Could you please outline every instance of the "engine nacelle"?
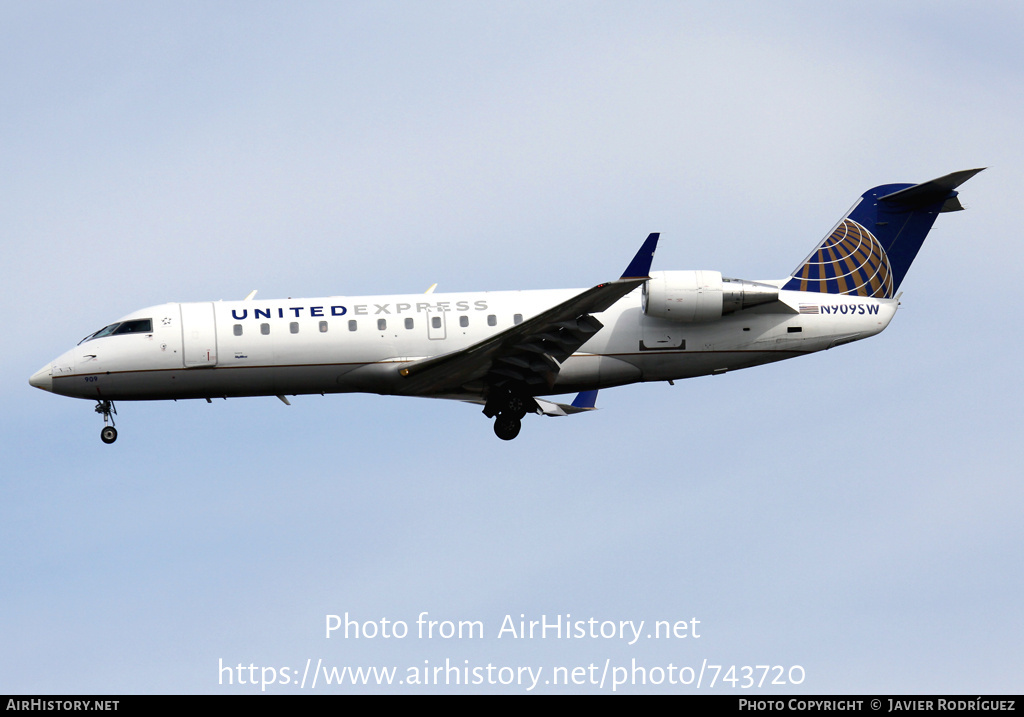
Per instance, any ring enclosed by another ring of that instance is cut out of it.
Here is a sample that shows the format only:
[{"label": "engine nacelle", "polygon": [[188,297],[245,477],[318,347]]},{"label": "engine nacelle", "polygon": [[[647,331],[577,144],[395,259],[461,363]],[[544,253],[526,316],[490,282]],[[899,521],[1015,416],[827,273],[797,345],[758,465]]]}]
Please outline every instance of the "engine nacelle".
[{"label": "engine nacelle", "polygon": [[646,315],[683,323],[712,321],[737,311],[778,300],[779,289],[775,286],[743,280],[723,278],[720,272],[707,270],[685,271],[651,272],[651,277],[643,286],[643,310]]}]

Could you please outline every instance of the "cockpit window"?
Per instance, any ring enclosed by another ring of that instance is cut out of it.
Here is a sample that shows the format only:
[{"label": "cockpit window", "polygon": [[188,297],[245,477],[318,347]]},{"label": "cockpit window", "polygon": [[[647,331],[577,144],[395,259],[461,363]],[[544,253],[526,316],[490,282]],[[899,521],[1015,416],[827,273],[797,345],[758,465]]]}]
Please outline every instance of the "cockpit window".
[{"label": "cockpit window", "polygon": [[108,336],[133,333],[152,333],[152,319],[146,319],[130,320],[109,325],[86,337],[79,342],[79,345],[91,340]]},{"label": "cockpit window", "polygon": [[152,333],[152,319],[145,319],[132,320],[123,322],[114,330],[113,334],[118,335],[132,333]]},{"label": "cockpit window", "polygon": [[79,345],[93,339],[98,338],[112,334],[115,329],[121,324],[119,322],[105,327],[87,336],[80,341]]}]

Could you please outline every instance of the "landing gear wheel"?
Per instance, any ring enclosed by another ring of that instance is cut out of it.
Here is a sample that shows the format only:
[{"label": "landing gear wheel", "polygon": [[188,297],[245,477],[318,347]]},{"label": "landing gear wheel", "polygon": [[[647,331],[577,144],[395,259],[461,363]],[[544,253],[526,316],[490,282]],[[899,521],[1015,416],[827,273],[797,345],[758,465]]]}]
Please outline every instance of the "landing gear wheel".
[{"label": "landing gear wheel", "polygon": [[505,411],[520,419],[526,415],[526,404],[524,400],[521,396],[514,394],[510,394],[506,400]]},{"label": "landing gear wheel", "polygon": [[517,437],[521,429],[521,420],[513,415],[502,413],[496,417],[494,425],[494,432],[500,439],[508,441]]},{"label": "landing gear wheel", "polygon": [[102,414],[104,422],[104,427],[101,431],[101,440],[106,444],[111,444],[117,439],[117,431],[114,427],[114,421],[113,416],[116,415],[116,409],[112,401],[108,400],[100,400],[93,410],[98,413]]}]

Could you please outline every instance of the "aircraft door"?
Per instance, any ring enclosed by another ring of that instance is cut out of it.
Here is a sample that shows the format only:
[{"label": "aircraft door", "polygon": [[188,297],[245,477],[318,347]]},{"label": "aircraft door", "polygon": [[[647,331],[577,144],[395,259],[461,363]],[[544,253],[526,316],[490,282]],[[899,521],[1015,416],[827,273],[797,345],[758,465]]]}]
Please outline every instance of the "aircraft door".
[{"label": "aircraft door", "polygon": [[446,312],[435,309],[428,309],[427,314],[427,320],[428,338],[432,340],[441,340],[446,338]]},{"label": "aircraft door", "polygon": [[183,346],[182,358],[184,367],[214,366],[217,362],[217,351],[216,328],[212,301],[199,303],[184,303],[180,304]]}]

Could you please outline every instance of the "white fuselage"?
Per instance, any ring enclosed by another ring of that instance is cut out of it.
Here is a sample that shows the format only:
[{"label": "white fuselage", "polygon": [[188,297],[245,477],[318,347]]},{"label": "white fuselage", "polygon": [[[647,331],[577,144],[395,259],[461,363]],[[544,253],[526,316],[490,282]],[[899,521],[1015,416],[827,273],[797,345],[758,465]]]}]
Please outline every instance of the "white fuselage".
[{"label": "white fuselage", "polygon": [[[152,319],[152,330],[87,339],[36,373],[31,383],[59,394],[99,400],[146,400],[351,392],[402,393],[402,364],[464,349],[578,294],[580,290],[562,290],[400,295],[226,302],[168,303],[133,312],[118,321]],[[641,291],[635,290],[595,317],[605,326],[561,365],[554,383],[536,395],[553,395],[647,381],[675,380],[749,367],[821,350],[876,334],[887,326],[898,306],[897,300],[789,291],[780,292],[779,301],[700,323],[682,323],[646,316],[641,306]]]}]

